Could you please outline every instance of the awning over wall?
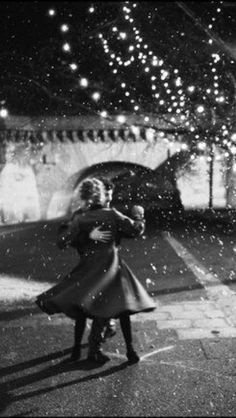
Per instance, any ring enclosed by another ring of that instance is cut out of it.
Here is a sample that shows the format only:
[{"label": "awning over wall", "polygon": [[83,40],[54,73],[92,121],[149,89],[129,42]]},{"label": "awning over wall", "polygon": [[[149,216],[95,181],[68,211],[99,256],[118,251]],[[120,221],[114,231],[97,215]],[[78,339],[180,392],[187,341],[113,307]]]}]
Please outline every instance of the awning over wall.
[{"label": "awning over wall", "polygon": [[[162,131],[166,134],[176,134],[176,130],[172,129],[157,129],[153,130],[149,128],[131,127],[132,128],[118,129],[91,129],[81,130],[83,129],[75,130],[36,130],[14,129],[5,129],[0,131],[0,143],[9,142],[17,143],[22,142],[29,142],[33,144],[52,142],[70,142],[74,143],[79,141],[86,142],[90,141],[97,142],[114,142],[122,140],[123,141],[133,141],[148,140],[154,138],[154,136],[158,136],[158,131]],[[180,134],[185,132],[183,131],[178,133]]]}]

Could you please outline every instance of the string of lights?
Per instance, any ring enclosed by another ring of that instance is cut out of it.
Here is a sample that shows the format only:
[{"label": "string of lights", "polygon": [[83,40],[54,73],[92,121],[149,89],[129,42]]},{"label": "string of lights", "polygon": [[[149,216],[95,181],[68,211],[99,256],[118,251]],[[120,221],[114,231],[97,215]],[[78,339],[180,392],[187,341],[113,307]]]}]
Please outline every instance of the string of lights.
[{"label": "string of lights", "polygon": [[[197,112],[201,114],[205,112],[205,109],[207,105],[207,101],[211,98],[212,114],[211,112],[212,119],[212,123],[215,124],[216,112],[216,104],[224,104],[229,99],[220,86],[223,80],[222,70],[219,66],[225,58],[220,51],[215,52],[214,49],[211,54],[209,63],[210,71],[207,73],[209,81],[208,80],[209,85],[205,89],[202,96],[203,103],[197,107]],[[218,128],[218,132],[215,133],[215,140],[216,144],[222,141],[222,143],[227,150],[224,152],[224,156],[228,158],[229,153],[236,154],[236,147],[232,143],[229,137],[229,132],[230,126],[229,127],[226,120],[225,123]],[[222,10],[221,6],[224,1],[220,1],[216,6],[216,15],[211,16],[211,20],[208,25],[208,29],[212,30],[217,22],[217,16]],[[207,142],[201,142],[197,145],[199,149],[207,149]],[[214,43],[211,37],[208,40],[208,44],[214,47]],[[209,156],[208,158],[209,160],[213,157]],[[214,6],[216,4],[213,2]]]},{"label": "string of lights", "polygon": [[[143,66],[143,70],[150,78],[150,82],[152,93],[152,99],[160,99],[158,105],[162,107],[165,103],[165,99],[161,97],[161,90],[155,81],[157,81],[157,78],[164,82],[162,84],[165,89],[167,102],[167,112],[172,113],[174,109],[177,114],[181,113],[181,109],[185,104],[185,100],[186,98],[182,90],[180,88],[174,95],[170,87],[170,70],[166,68],[164,64],[164,60],[158,57],[158,55],[153,53],[152,49],[150,49],[147,42],[144,43],[143,39],[140,35],[140,30],[136,27],[137,25],[133,16],[132,13],[131,7],[123,6],[124,19],[129,22],[135,35],[135,39],[136,43],[135,48],[132,44],[129,48],[131,48],[135,51],[139,51],[138,54],[138,58]],[[182,82],[181,78],[178,74],[179,70],[175,68],[174,71],[177,77],[175,80],[175,87],[181,86]],[[160,72],[157,77],[156,71],[160,68]],[[137,6],[137,3],[132,4],[133,8]],[[172,121],[175,122],[176,120],[172,115]],[[130,4],[127,1],[126,4]],[[160,90],[157,93],[156,90]],[[182,95],[179,98],[178,95]]]},{"label": "string of lights", "polygon": [[[213,49],[209,63],[205,68],[205,84],[198,86],[191,84],[184,86],[183,78],[178,68],[168,68],[163,59],[158,53],[154,53],[148,42],[144,40],[140,30],[139,24],[136,20],[135,16],[141,4],[125,1],[121,7],[123,19],[128,25],[127,30],[119,29],[118,24],[112,26],[107,36],[103,30],[98,34],[105,56],[109,55],[108,64],[112,73],[116,78],[117,86],[125,99],[118,98],[121,106],[124,101],[129,101],[134,114],[145,114],[141,99],[137,94],[137,90],[125,80],[126,71],[133,71],[138,68],[140,73],[138,80],[145,76],[150,90],[150,102],[157,113],[169,113],[171,122],[176,124],[176,126],[185,125],[194,136],[195,140],[199,143],[198,147],[203,150],[208,139],[208,129],[200,134],[206,140],[199,141],[200,137],[198,128],[207,107],[223,104],[229,99],[220,87],[223,76],[221,75],[222,59],[221,53]],[[215,135],[215,143],[220,142],[221,138],[224,146],[235,152],[232,140],[228,140],[229,129],[226,122],[219,130],[219,135]],[[195,113],[191,112],[191,101],[192,95],[198,89],[203,102],[198,104]],[[217,17],[221,11],[222,0],[216,6],[216,11],[207,27],[212,30],[217,22]],[[61,47],[64,53],[69,55],[72,51],[72,45],[66,40]],[[86,88],[90,85],[89,77],[80,77],[79,83],[82,88]],[[99,103],[102,95],[101,91],[94,91],[91,95],[92,101]],[[59,27],[62,33],[67,34],[70,28],[66,22]],[[87,13],[94,14],[96,10],[95,4],[89,4]],[[78,63],[70,62],[69,66],[72,71],[78,71]],[[104,107],[100,112],[100,116],[108,117],[109,112]],[[52,17],[56,15],[56,9],[50,9],[47,14]],[[118,115],[120,123],[125,123],[124,115]],[[208,44],[214,46],[213,39],[209,37]],[[144,119],[148,124],[149,118],[146,114]],[[115,45],[120,46],[115,50]]]}]

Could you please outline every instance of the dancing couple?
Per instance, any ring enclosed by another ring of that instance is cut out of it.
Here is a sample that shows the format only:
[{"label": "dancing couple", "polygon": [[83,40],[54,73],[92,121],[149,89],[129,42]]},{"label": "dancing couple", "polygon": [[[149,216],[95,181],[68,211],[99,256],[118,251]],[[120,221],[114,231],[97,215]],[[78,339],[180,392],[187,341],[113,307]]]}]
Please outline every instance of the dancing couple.
[{"label": "dancing couple", "polygon": [[120,242],[122,237],[130,238],[139,236],[143,234],[145,227],[144,211],[142,207],[133,207],[132,218],[125,215],[113,208],[108,207],[108,188],[104,182],[96,178],[88,178],[83,181],[79,188],[79,195],[82,205],[79,209],[75,211],[67,225],[62,226],[58,243],[61,248],[71,245],[77,249],[80,257],[78,265],[59,283],[37,297],[36,302],[39,307],[49,315],[57,313],[62,313],[75,320],[74,345],[70,361],[77,361],[81,355],[81,345],[87,318],[93,319],[89,338],[88,359],[103,364],[110,358],[102,352],[101,345],[104,339],[105,330],[109,327],[111,319],[119,319],[126,346],[126,353],[129,363],[135,363],[139,361],[139,357],[133,346],[130,316],[139,312],[146,312],[154,310],[157,306],[132,271],[121,257],[119,251]]}]

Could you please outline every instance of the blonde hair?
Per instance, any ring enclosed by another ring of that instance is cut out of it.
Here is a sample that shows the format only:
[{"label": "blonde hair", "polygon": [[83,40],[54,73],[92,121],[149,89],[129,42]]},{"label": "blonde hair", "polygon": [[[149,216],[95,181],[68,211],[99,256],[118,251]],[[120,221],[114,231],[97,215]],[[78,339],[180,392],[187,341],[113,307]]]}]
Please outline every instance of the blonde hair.
[{"label": "blonde hair", "polygon": [[105,188],[103,182],[96,178],[88,178],[83,181],[82,182],[79,187],[79,193],[80,199],[91,205],[104,205],[105,201]]}]

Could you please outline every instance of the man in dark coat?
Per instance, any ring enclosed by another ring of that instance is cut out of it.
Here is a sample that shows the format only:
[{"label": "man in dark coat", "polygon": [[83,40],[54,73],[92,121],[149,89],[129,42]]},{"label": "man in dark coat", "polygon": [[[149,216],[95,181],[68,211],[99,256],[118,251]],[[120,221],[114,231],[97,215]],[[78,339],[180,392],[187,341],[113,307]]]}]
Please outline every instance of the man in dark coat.
[{"label": "man in dark coat", "polygon": [[[111,319],[99,317],[95,317],[92,322],[92,327],[89,338],[89,343],[90,349],[88,358],[102,364],[110,359],[101,351],[101,344],[104,340],[104,334],[106,338],[115,334],[115,322],[111,323]],[[64,241],[62,236],[59,240],[59,244],[63,241],[63,245],[59,248],[63,248],[64,246],[71,245],[76,248],[80,255],[80,248],[83,247],[83,231],[80,231],[79,234],[75,234],[76,238],[74,241],[70,236],[66,234],[66,229],[65,227]],[[110,231],[105,229],[105,231],[101,230],[102,226],[98,226],[97,228],[93,228],[89,234],[89,239],[92,239],[96,246],[96,241],[106,244],[110,239]],[[76,341],[81,340],[81,331],[82,325],[81,318],[75,321],[75,342],[71,358],[72,362],[80,358],[80,350],[79,345]],[[106,203],[102,206],[109,208],[112,197],[114,186],[111,182],[101,179],[104,183],[106,194]],[[127,231],[127,236],[124,230],[116,236],[115,242],[117,247],[119,246],[122,235],[123,236],[131,237],[130,232]],[[143,213],[139,213],[140,211],[136,208],[133,213],[133,217],[137,219],[143,219]],[[84,212],[84,209],[80,209],[74,212],[73,218],[80,215]],[[131,352],[132,361],[138,361],[138,357],[135,352]],[[129,326],[125,326],[126,319],[123,323],[123,333],[125,328],[127,328],[128,339],[130,337]],[[126,269],[127,268],[122,261],[122,268]]]}]

